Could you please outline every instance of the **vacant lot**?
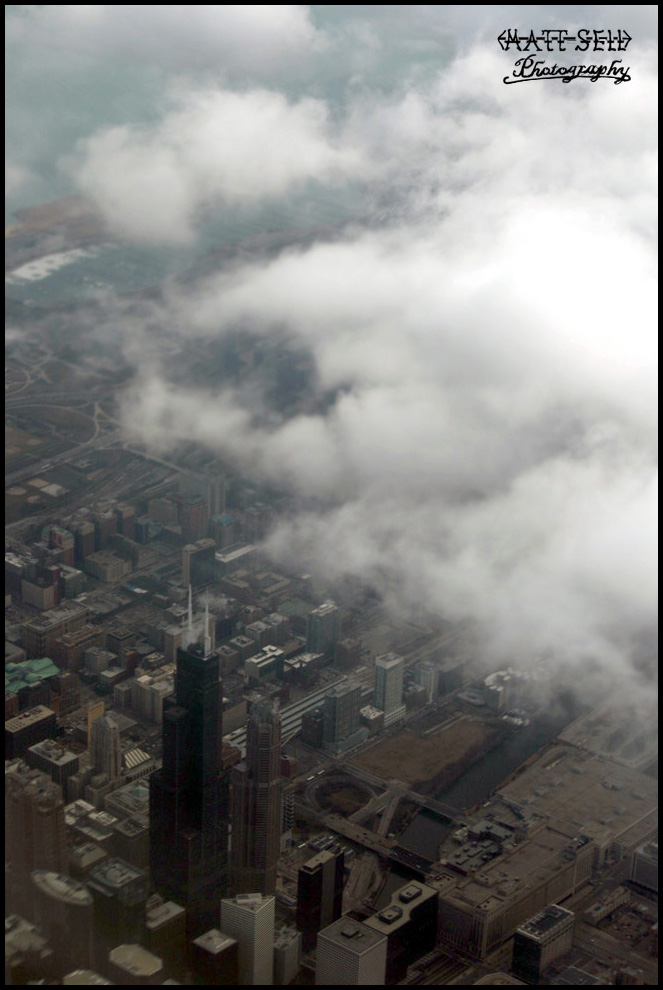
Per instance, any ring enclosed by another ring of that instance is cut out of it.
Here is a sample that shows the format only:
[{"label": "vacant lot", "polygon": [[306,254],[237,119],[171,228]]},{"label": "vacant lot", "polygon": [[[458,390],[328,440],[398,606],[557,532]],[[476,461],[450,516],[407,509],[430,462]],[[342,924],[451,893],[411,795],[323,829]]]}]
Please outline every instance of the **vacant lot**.
[{"label": "vacant lot", "polygon": [[427,791],[426,784],[450,771],[455,776],[497,742],[502,733],[496,733],[494,726],[485,724],[477,719],[465,717],[447,728],[441,729],[439,733],[424,739],[407,729],[379,743],[355,757],[351,763],[384,779],[399,779],[414,789]]}]

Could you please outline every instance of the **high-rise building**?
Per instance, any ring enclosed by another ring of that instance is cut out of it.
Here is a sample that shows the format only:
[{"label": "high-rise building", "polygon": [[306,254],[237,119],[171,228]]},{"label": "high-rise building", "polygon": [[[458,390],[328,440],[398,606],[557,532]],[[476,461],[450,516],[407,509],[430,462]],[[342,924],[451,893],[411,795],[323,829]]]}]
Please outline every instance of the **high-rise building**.
[{"label": "high-rise building", "polygon": [[201,538],[194,543],[185,545],[182,549],[182,583],[186,586],[190,585],[194,588],[204,587],[214,583],[216,571],[216,565],[215,554],[216,548],[214,540],[209,538]]},{"label": "high-rise building", "polygon": [[96,773],[105,773],[111,781],[118,778],[122,775],[122,757],[120,733],[120,726],[111,713],[95,719],[92,723],[91,732],[90,754],[92,765]]},{"label": "high-rise building", "polygon": [[122,535],[131,540],[135,540],[135,530],[136,512],[134,507],[126,503],[122,503],[117,505],[115,510],[118,522],[118,532]]},{"label": "high-rise building", "polygon": [[98,626],[87,624],[72,632],[64,634],[52,644],[51,654],[54,660],[62,667],[71,672],[76,673],[84,666],[84,657],[87,650],[102,644],[103,640],[103,630]]},{"label": "high-rise building", "polygon": [[55,642],[61,639],[63,635],[73,633],[85,625],[88,615],[88,608],[77,602],[66,601],[42,616],[36,617],[25,623],[23,627],[23,643],[26,654],[29,658],[51,656]]},{"label": "high-rise building", "polygon": [[145,918],[147,895],[147,876],[145,872],[118,858],[109,858],[100,863],[90,871],[86,884],[94,900],[95,933],[99,958],[104,961],[109,951],[120,944],[145,942]]},{"label": "high-rise building", "polygon": [[24,757],[31,746],[48,738],[54,738],[56,734],[56,716],[54,711],[42,705],[38,705],[24,711],[5,722],[5,758],[9,760]]},{"label": "high-rise building", "polygon": [[387,937],[361,923],[344,916],[320,932],[317,941],[316,985],[385,985],[385,979],[387,948]]},{"label": "high-rise building", "polygon": [[408,967],[435,948],[437,933],[438,895],[436,890],[418,881],[412,881],[393,893],[389,904],[364,922],[366,926],[387,937],[386,983],[393,986],[405,979]]},{"label": "high-rise building", "polygon": [[183,537],[187,543],[192,543],[206,536],[209,514],[207,499],[199,495],[189,497],[179,496],[173,499],[178,505],[179,522],[181,527]]},{"label": "high-rise building", "polygon": [[224,934],[217,929],[212,929],[193,940],[190,953],[195,985],[238,985],[238,942],[233,938]]},{"label": "high-rise building", "polygon": [[375,676],[374,707],[385,713],[385,728],[403,717],[405,713],[405,706],[402,701],[403,691],[404,659],[396,654],[388,653],[376,658],[375,665]]},{"label": "high-rise building", "polygon": [[289,985],[298,975],[301,967],[302,949],[302,933],[290,925],[283,924],[274,931],[274,985]]},{"label": "high-rise building", "polygon": [[538,983],[544,971],[559,958],[571,950],[573,939],[574,913],[557,905],[551,905],[527,921],[517,929],[514,936],[512,970],[515,976],[529,983]]},{"label": "high-rise building", "polygon": [[54,951],[61,972],[67,972],[77,966],[91,967],[94,962],[93,929],[94,914],[92,897],[84,884],[52,871],[37,870],[32,873],[33,916],[36,923],[47,938]]},{"label": "high-rise building", "polygon": [[275,898],[271,896],[266,897],[261,894],[248,893],[221,900],[221,931],[237,941],[239,947],[238,956],[239,983],[243,985],[273,985],[273,951],[275,908]]},{"label": "high-rise building", "polygon": [[33,870],[47,870],[63,874],[67,873],[67,849],[64,804],[61,787],[55,784],[42,771],[32,769],[20,760],[6,768],[5,780],[6,798],[5,816],[7,875],[7,900],[17,912],[26,913],[26,904],[29,899],[30,875]]},{"label": "high-rise building", "polygon": [[317,932],[327,927],[341,916],[344,879],[344,850],[336,849],[335,851],[323,850],[303,864],[299,871],[298,878],[297,906],[296,919],[297,927],[304,933],[304,947],[306,951],[315,945]]},{"label": "high-rise building", "polygon": [[281,748],[281,722],[279,716],[269,705],[257,704],[252,707],[247,725],[245,760],[233,767],[231,773],[232,821],[233,825],[231,855],[233,886],[238,893],[250,893],[256,891],[266,894],[274,893],[276,886],[276,870],[280,850],[282,786],[280,770]]},{"label": "high-rise building", "polygon": [[148,899],[146,907],[147,947],[150,952],[163,959],[166,969],[179,980],[183,979],[186,968],[187,945],[186,934],[186,912],[182,907],[171,901],[164,902],[157,894]]},{"label": "high-rise building", "polygon": [[64,799],[67,799],[67,781],[70,776],[78,772],[79,766],[79,755],[65,749],[53,740],[47,739],[29,748],[25,758],[28,765],[45,773],[50,777],[52,781],[62,787]]},{"label": "high-rise building", "polygon": [[153,882],[158,891],[186,907],[191,935],[196,935],[212,926],[217,919],[218,903],[226,882],[229,804],[228,797],[228,774],[222,764],[222,690],[219,678],[219,662],[216,654],[206,655],[205,645],[195,644],[178,652],[174,697],[164,700],[163,721],[163,766],[150,777],[150,860]]},{"label": "high-rise building", "polygon": [[647,842],[638,847],[634,852],[632,857],[630,878],[633,883],[658,893],[658,843]]},{"label": "high-rise building", "polygon": [[360,724],[361,684],[348,679],[344,680],[331,686],[324,697],[323,736],[323,748],[335,754],[340,754],[365,739],[369,733]]},{"label": "high-rise building", "polygon": [[28,985],[32,983],[44,985],[54,985],[60,974],[52,948],[36,926],[23,918],[14,914],[5,918],[5,985]]},{"label": "high-rise building", "polygon": [[323,654],[326,659],[331,659],[334,655],[335,644],[341,639],[342,617],[339,607],[334,603],[329,601],[311,611],[307,618],[307,651]]}]

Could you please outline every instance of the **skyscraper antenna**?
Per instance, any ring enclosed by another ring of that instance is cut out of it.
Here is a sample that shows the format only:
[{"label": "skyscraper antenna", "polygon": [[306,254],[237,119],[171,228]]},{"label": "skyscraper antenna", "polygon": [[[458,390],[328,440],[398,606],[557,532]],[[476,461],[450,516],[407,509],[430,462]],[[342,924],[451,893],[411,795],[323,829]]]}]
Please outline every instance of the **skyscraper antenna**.
[{"label": "skyscraper antenna", "polygon": [[211,652],[211,638],[209,634],[209,607],[208,596],[206,592],[205,601],[205,613],[204,636],[204,651],[205,657],[209,656]]}]

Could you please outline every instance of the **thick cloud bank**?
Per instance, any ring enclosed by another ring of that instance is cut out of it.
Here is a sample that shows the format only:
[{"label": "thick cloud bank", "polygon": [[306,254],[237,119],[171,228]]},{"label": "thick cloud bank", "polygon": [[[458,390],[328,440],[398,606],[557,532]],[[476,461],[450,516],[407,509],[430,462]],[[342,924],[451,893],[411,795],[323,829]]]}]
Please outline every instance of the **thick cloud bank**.
[{"label": "thick cloud bank", "polygon": [[195,437],[256,475],[324,501],[325,509],[304,513],[278,527],[269,544],[276,556],[305,563],[328,577],[357,574],[379,587],[395,609],[424,608],[478,620],[489,657],[521,661],[544,656],[582,671],[597,664],[620,680],[632,673],[634,638],[654,620],[655,434],[652,359],[654,343],[652,223],[654,151],[648,129],[654,86],[645,64],[629,89],[499,91],[499,59],[482,46],[452,65],[428,91],[413,90],[394,100],[357,101],[344,125],[345,155],[354,154],[372,174],[372,193],[385,212],[383,223],[209,279],[192,293],[171,300],[177,322],[195,337],[213,338],[240,325],[260,334],[282,336],[313,355],[321,392],[335,389],[336,400],[323,412],[300,414],[268,427],[255,422],[261,397],[178,388],[147,370],[128,408],[128,418],[154,443],[167,446],[175,438]]},{"label": "thick cloud bank", "polygon": [[[259,261],[240,261],[189,288],[170,292],[163,310],[152,315],[183,349],[210,346],[239,329],[279,343],[312,362],[317,402],[287,404],[295,413],[276,414],[264,377],[234,389],[178,382],[150,346],[151,332],[132,322],[125,346],[139,373],[123,409],[127,428],[158,450],[183,440],[201,442],[242,470],[307,498],[307,509],[280,523],[268,542],[275,557],[313,569],[325,579],[356,575],[380,590],[394,611],[424,610],[476,620],[488,659],[526,663],[542,657],[581,680],[589,670],[636,693],[646,691],[636,646],[655,624],[655,215],[654,60],[648,41],[637,37],[629,54],[632,81],[617,87],[605,81],[502,86],[514,58],[499,51],[493,31],[530,19],[611,27],[622,7],[417,7],[411,17],[399,7],[348,8],[345,22],[319,29],[305,7],[280,8],[297,30],[269,29],[282,68],[286,33],[298,48],[297,76],[308,58],[319,57],[328,81],[334,57],[355,72],[336,101],[314,86],[297,96],[257,73],[243,85],[178,78],[152,121],[99,127],[81,141],[66,166],[124,236],[164,244],[191,240],[200,215],[217,203],[250,204],[265,198],[287,197],[313,182],[332,196],[343,183],[362,188],[366,210],[354,225]],[[370,85],[384,75],[386,52],[427,51],[426,72],[401,70],[393,87]],[[223,8],[241,20],[259,8]],[[638,7],[638,25],[649,25],[649,8]],[[167,17],[156,32],[165,45]],[[591,19],[610,13],[611,25]]]}]

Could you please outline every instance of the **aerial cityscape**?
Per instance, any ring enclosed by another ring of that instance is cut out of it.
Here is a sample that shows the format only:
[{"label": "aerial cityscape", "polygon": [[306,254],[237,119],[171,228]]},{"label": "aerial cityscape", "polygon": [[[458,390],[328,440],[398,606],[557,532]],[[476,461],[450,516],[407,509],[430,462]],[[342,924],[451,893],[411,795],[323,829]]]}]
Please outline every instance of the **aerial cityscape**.
[{"label": "aerial cityscape", "polygon": [[6,985],[89,985],[658,985],[656,287],[656,6],[7,5],[6,9],[5,758]]}]

